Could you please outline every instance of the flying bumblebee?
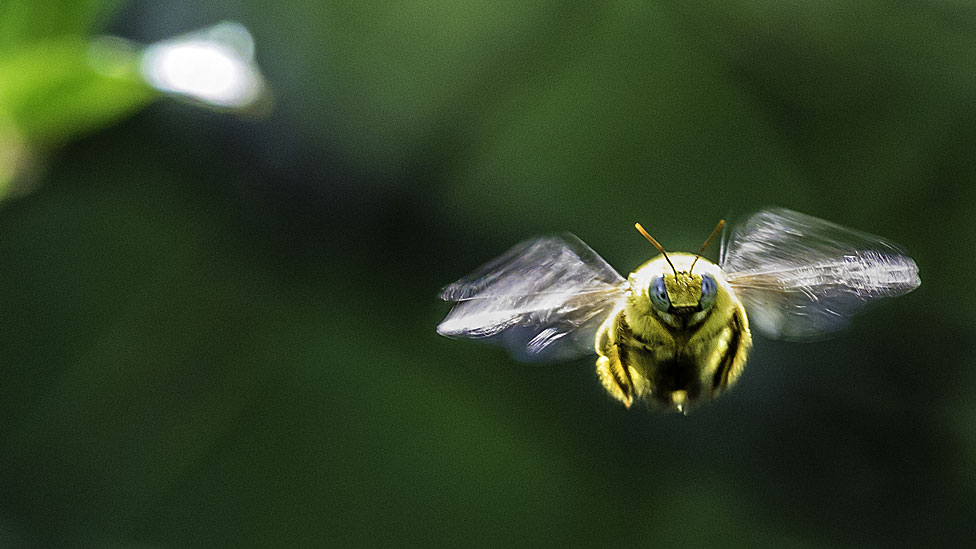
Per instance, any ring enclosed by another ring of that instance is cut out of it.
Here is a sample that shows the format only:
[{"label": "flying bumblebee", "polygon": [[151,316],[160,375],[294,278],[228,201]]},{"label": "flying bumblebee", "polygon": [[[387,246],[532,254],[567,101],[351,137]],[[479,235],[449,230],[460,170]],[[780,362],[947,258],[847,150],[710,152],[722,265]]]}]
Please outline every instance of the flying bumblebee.
[{"label": "flying bumblebee", "polygon": [[666,252],[638,223],[636,227],[661,253],[624,278],[572,233],[528,239],[443,290],[440,298],[456,304],[436,329],[441,335],[485,340],[503,345],[515,359],[526,361],[564,361],[596,352],[596,371],[607,392],[629,408],[637,400],[649,406],[686,413],[690,407],[712,400],[732,386],[743,370],[752,342],[750,323],[765,336],[790,340],[815,339],[845,326],[849,318],[873,300],[909,293],[920,284],[916,263],[898,246],[886,240],[787,209],[773,208],[757,212],[733,228],[722,243],[718,265],[700,256],[725,223],[721,221],[697,254]]}]

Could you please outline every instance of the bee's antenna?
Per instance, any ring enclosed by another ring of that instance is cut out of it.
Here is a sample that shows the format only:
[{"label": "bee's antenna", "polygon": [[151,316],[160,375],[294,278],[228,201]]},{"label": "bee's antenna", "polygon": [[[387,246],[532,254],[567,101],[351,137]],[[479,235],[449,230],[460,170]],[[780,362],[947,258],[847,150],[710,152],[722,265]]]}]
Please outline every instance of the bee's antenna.
[{"label": "bee's antenna", "polygon": [[725,220],[721,219],[718,223],[715,228],[702,246],[691,265],[688,271],[690,274],[695,264],[702,254],[706,249],[711,242],[717,235],[725,225]]},{"label": "bee's antenna", "polygon": [[662,253],[667,262],[671,267],[676,276],[678,273],[676,269],[673,264],[668,257],[666,252],[662,246],[652,237],[644,230],[640,223],[635,223],[635,228],[656,248]]}]

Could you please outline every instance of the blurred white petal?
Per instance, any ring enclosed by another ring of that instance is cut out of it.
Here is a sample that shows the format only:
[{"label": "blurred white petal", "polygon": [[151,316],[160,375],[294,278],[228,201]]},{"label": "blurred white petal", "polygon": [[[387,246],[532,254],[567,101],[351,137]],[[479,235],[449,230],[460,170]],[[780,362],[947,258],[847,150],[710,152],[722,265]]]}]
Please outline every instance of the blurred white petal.
[{"label": "blurred white petal", "polygon": [[252,105],[261,97],[264,86],[259,70],[253,60],[253,40],[249,32],[241,24],[224,22],[207,29],[156,43],[146,48],[142,56],[141,71],[147,82],[155,88],[165,93],[185,96],[214,106],[232,108],[242,108]]}]

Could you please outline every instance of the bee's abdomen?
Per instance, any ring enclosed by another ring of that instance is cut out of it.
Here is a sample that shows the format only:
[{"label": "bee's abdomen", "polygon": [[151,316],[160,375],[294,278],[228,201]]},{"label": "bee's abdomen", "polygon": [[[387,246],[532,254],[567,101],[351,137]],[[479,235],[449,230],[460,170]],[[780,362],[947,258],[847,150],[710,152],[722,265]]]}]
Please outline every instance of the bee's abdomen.
[{"label": "bee's abdomen", "polygon": [[678,352],[678,342],[666,332],[662,333],[662,337],[647,340],[635,334],[622,314],[616,320],[613,341],[609,342],[612,349],[607,355],[611,361],[618,360],[622,371],[630,372],[635,396],[647,400],[659,400],[666,405],[671,405],[671,394],[676,391],[685,391],[689,400],[694,400],[701,394],[702,388],[699,376],[700,366],[697,359]]},{"label": "bee's abdomen", "polygon": [[703,325],[679,333],[665,328],[656,331],[645,324],[639,333],[629,324],[627,315],[619,314],[607,320],[596,339],[596,349],[600,357],[597,362],[597,370],[604,387],[616,398],[629,406],[633,400],[641,399],[650,404],[681,411],[694,402],[712,400],[734,383],[742,370],[751,345],[751,337],[744,311],[740,306],[727,317],[711,316]]}]

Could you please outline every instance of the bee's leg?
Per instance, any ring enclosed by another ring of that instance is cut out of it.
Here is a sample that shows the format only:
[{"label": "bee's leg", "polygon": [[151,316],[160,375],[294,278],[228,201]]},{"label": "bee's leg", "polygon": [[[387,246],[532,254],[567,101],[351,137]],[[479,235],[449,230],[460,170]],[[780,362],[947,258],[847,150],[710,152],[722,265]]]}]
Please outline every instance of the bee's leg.
[{"label": "bee's leg", "polygon": [[735,327],[739,332],[739,342],[732,366],[730,368],[727,380],[727,385],[731,385],[740,375],[745,365],[750,350],[752,346],[752,339],[747,317],[744,309],[740,306],[737,310],[735,316],[736,322]]},{"label": "bee's leg", "polygon": [[595,342],[595,350],[598,355],[605,356],[609,354],[610,340],[610,332],[612,325],[612,321],[609,319],[602,323],[596,335]]},{"label": "bee's leg", "polygon": [[752,344],[752,340],[747,318],[743,309],[740,306],[730,320],[729,324],[723,332],[724,347],[716,369],[713,381],[713,397],[724,391],[734,383],[741,373],[745,365]]},{"label": "bee's leg", "polygon": [[617,345],[610,345],[605,356],[602,352],[596,363],[599,378],[606,390],[615,398],[623,403],[628,409],[633,402],[634,392],[634,386],[628,369],[621,363]]}]

